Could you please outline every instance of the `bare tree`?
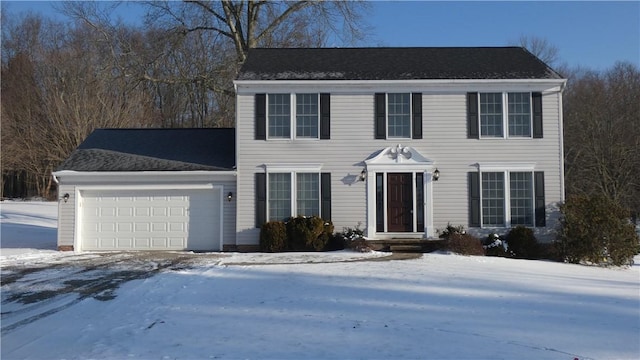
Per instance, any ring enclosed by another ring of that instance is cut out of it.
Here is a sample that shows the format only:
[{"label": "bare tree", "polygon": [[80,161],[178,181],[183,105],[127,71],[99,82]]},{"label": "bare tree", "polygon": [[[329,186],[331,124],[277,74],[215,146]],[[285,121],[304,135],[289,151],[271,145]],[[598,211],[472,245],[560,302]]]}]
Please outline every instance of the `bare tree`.
[{"label": "bare tree", "polygon": [[570,80],[564,95],[564,120],[566,175],[567,194],[604,195],[632,210],[636,214],[640,214],[640,102],[640,69],[629,63],[618,63],[605,72],[579,71]]},{"label": "bare tree", "polygon": [[536,37],[536,36],[521,35],[519,39],[511,42],[513,44],[523,47],[547,64],[553,67],[558,66],[559,56],[559,51],[557,47],[551,43],[545,38]]}]

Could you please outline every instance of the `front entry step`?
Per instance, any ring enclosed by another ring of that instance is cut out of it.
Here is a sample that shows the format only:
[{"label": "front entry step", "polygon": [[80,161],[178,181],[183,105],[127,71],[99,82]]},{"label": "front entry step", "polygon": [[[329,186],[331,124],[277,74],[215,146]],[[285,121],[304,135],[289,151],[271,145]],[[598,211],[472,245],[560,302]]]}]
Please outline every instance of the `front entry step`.
[{"label": "front entry step", "polygon": [[436,251],[442,249],[444,246],[444,240],[440,239],[431,240],[415,239],[391,239],[389,240],[367,240],[367,244],[374,250],[379,251],[386,251],[404,253],[426,253]]}]

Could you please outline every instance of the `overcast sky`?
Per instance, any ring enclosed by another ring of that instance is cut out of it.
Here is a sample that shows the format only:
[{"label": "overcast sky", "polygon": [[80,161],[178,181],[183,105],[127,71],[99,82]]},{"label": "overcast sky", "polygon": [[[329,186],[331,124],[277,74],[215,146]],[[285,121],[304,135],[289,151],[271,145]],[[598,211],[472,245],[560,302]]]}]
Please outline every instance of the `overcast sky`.
[{"label": "overcast sky", "polygon": [[[571,1],[567,2],[538,1],[534,2],[486,2],[482,1],[468,2],[400,1],[371,1],[370,24],[373,31],[368,40],[361,46],[502,46],[511,44],[524,34],[546,39],[559,49],[560,60],[570,65],[580,65],[595,69],[606,69],[618,61],[628,61],[640,66],[640,1],[604,2]],[[34,11],[53,17],[58,17],[50,2],[32,1],[15,2],[2,0],[3,9],[12,14]],[[143,12],[139,4],[120,6],[117,14],[133,24],[140,19]],[[328,46],[345,46],[338,40]]]}]

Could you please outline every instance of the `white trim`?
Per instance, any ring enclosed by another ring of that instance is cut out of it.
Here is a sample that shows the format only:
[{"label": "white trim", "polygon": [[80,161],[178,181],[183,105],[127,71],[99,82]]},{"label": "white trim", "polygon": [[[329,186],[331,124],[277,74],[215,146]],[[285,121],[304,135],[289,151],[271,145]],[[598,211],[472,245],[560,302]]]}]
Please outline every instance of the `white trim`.
[{"label": "white trim", "polygon": [[560,201],[563,202],[565,201],[565,191],[564,152],[564,144],[563,140],[564,136],[563,117],[563,98],[562,93],[558,93],[558,98],[559,104],[558,111],[559,121],[558,125],[559,129],[559,158],[560,190]]},{"label": "white trim", "polygon": [[330,88],[332,93],[351,92],[355,90],[364,90],[378,92],[394,92],[394,89],[402,89],[412,91],[426,88],[436,91],[449,91],[458,89],[466,91],[487,91],[500,88],[509,90],[548,91],[559,92],[564,89],[567,79],[415,79],[411,80],[237,80],[233,82],[237,94],[241,95],[246,93],[259,92],[265,92],[275,87],[292,92],[301,91],[305,89]]},{"label": "white trim", "polygon": [[292,163],[265,163],[264,166],[267,173],[272,172],[281,172],[279,173],[288,172],[320,172],[323,166],[323,163],[306,163],[302,164]]},{"label": "white trim", "polygon": [[140,183],[144,182],[161,183],[199,181],[205,181],[228,180],[237,176],[237,171],[155,171],[113,172],[109,171],[101,172],[84,172],[78,171],[64,170],[55,172],[52,174],[60,183],[67,184],[74,184],[77,182],[102,184],[115,182],[132,183]]},{"label": "white trim", "polygon": [[481,163],[477,163],[478,170],[481,172],[498,172],[509,171],[520,172],[529,171],[533,172],[535,169],[536,163],[523,163],[515,162],[513,163],[509,162],[505,162],[487,163],[483,162]]},{"label": "white trim", "polygon": [[[433,171],[435,171],[435,162],[421,155],[418,151],[411,147],[403,147],[399,143],[397,146],[389,147],[382,150],[376,155],[369,159],[364,161],[367,173],[366,185],[367,201],[367,213],[366,236],[371,239],[386,239],[393,235],[397,236],[429,238],[433,237],[435,233],[433,225]],[[388,222],[386,206],[388,197],[387,190],[388,173],[412,173],[413,211],[413,232],[392,234],[388,232]],[[377,192],[376,185],[376,173],[383,173],[383,195],[384,231],[380,233],[376,231],[376,196]],[[415,201],[416,189],[416,172],[423,173],[423,204],[419,204]],[[417,206],[423,206],[424,222],[424,232],[417,235]]]}]

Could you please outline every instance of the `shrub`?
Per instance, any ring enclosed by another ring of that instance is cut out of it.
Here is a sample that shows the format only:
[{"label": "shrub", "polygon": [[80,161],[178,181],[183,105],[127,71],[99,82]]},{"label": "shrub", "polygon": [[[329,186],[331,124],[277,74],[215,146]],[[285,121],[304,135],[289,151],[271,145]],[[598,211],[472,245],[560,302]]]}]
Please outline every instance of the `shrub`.
[{"label": "shrub", "polygon": [[634,255],[638,253],[639,247],[639,239],[632,224],[628,220],[629,212],[616,202],[604,196],[575,196],[568,199],[561,209],[563,216],[561,220],[562,228],[558,245],[560,253],[566,261],[574,263],[586,262],[596,264],[626,265],[631,263]]},{"label": "shrub", "polygon": [[483,247],[487,256],[506,257],[510,258],[516,256],[509,248],[508,243],[497,234],[493,233],[489,234],[483,243]]},{"label": "shrub", "polygon": [[508,246],[508,250],[514,254],[514,257],[521,259],[534,259],[539,258],[539,253],[540,253],[538,244],[532,229],[522,226],[517,226],[511,229],[509,233],[507,234],[506,239]]},{"label": "shrub", "polygon": [[465,234],[464,226],[461,225],[457,226],[453,226],[449,222],[444,230],[438,230],[439,238],[443,239],[447,239],[453,234]]},{"label": "shrub", "polygon": [[446,250],[459,254],[464,255],[479,255],[481,256],[486,255],[481,242],[478,238],[468,234],[452,233],[448,235],[446,242]]},{"label": "shrub", "polygon": [[371,250],[364,237],[364,232],[359,228],[360,224],[359,224],[354,228],[343,228],[343,232],[336,234],[335,238],[342,242],[343,248],[347,248],[359,252],[370,252]]},{"label": "shrub", "polygon": [[281,221],[266,222],[261,228],[260,235],[260,249],[264,252],[280,252],[284,251],[288,248],[287,239],[287,231],[285,223]]},{"label": "shrub", "polygon": [[319,217],[315,216],[310,217],[298,216],[290,218],[286,225],[287,233],[289,241],[289,249],[295,251],[322,251],[326,248],[333,233],[333,226],[331,222],[326,222]]}]

